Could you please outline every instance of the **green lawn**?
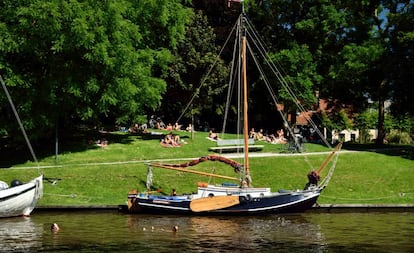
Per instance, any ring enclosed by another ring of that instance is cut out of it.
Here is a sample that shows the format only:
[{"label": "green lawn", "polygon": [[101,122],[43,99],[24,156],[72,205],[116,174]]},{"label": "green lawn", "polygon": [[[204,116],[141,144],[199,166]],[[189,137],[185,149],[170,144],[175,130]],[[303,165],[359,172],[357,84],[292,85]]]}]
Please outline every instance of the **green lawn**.
[{"label": "green lawn", "polygon": [[[116,205],[125,203],[127,193],[132,189],[145,190],[147,167],[144,162],[150,160],[173,159],[175,163],[210,154],[208,148],[216,145],[205,137],[209,133],[197,132],[192,140],[190,133],[179,132],[180,137],[188,143],[178,148],[165,148],[160,145],[158,140],[145,140],[140,137],[121,133],[105,134],[104,136],[110,143],[105,149],[89,143],[92,137],[82,134],[73,137],[71,142],[65,142],[56,162],[54,155],[45,155],[38,159],[44,176],[52,181],[57,178],[61,179],[55,185],[48,181],[44,181],[44,195],[39,204],[41,206],[58,205]],[[368,152],[365,146],[357,145],[345,145],[343,151],[350,149],[356,152],[341,152],[334,174],[328,186],[323,192],[319,200],[320,204],[356,203],[365,204],[414,204],[414,172],[413,147],[399,147],[387,146],[383,149]],[[318,168],[327,156],[326,153],[314,154],[329,150],[321,145],[313,144],[306,144],[306,155],[298,156],[253,157],[249,160],[254,186],[263,186],[270,187],[275,191],[279,189],[302,189],[307,181],[306,175],[311,168]],[[167,194],[175,187],[179,193],[187,193],[195,191],[197,182],[221,183],[225,180],[156,168],[153,168],[154,187]],[[16,178],[26,182],[38,174],[38,169],[33,162],[22,162],[0,170],[1,181],[9,182]],[[217,162],[205,162],[197,166],[197,170],[231,176],[236,176],[231,167]],[[284,146],[261,143],[257,143],[266,145],[263,150],[255,153],[265,153],[286,154]],[[327,174],[329,167],[323,171],[322,176]],[[224,138],[233,138],[236,136],[228,135]]]}]

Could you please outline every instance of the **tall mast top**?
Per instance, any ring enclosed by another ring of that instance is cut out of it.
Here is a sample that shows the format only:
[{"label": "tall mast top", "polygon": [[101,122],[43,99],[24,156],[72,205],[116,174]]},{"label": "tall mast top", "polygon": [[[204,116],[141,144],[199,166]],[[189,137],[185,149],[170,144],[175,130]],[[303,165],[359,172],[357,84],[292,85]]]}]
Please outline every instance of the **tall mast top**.
[{"label": "tall mast top", "polygon": [[232,7],[231,6],[231,2],[239,2],[241,4],[242,10],[243,15],[244,13],[244,0],[228,0],[228,8]]}]

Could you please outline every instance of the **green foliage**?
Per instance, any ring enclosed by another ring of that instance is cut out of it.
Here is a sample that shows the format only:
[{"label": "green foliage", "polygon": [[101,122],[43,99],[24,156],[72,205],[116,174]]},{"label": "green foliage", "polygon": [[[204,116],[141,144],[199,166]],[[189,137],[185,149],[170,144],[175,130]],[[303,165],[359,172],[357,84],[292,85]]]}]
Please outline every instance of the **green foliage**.
[{"label": "green foliage", "polygon": [[353,125],[352,121],[344,110],[340,110],[338,111],[330,112],[329,114],[325,113],[322,113],[322,123],[326,128],[339,132],[343,130],[350,129],[352,129]]},{"label": "green foliage", "polygon": [[388,143],[403,144],[412,144],[413,142],[413,140],[409,134],[409,133],[396,130],[391,130],[389,134],[387,134],[387,138]]},{"label": "green foliage", "polygon": [[[2,14],[0,14],[0,30],[4,35],[0,41],[0,71],[9,87],[13,87],[11,94],[14,100],[18,100],[19,113],[28,129],[43,135],[51,130],[59,120],[61,128],[80,121],[97,125],[102,119],[110,119],[118,123],[127,123],[144,117],[148,108],[155,110],[160,104],[162,94],[166,89],[166,81],[160,78],[173,60],[171,51],[184,36],[184,30],[189,18],[191,11],[183,7],[180,1],[150,1],[140,2],[124,0],[118,1],[55,1],[33,0],[23,2],[5,0],[2,4]],[[5,122],[9,114],[0,115]],[[13,129],[9,124],[4,128]]]},{"label": "green foliage", "polygon": [[392,46],[392,57],[389,71],[392,71],[393,86],[393,94],[392,98],[393,102],[392,107],[392,111],[394,115],[403,115],[408,112],[412,117],[414,114],[414,103],[412,103],[412,95],[414,92],[414,87],[411,83],[414,78],[414,53],[412,49],[414,44],[414,33],[413,29],[414,25],[414,3],[411,1],[384,1],[385,6],[390,9],[390,13],[388,17],[390,25],[389,34],[390,43]]},{"label": "green foliage", "polygon": [[[414,119],[407,114],[403,116],[396,117],[388,113],[385,116],[384,124],[384,128],[387,134],[386,138],[389,143],[406,144],[413,143],[410,134],[414,125]],[[356,128],[360,130],[361,140],[362,144],[367,142],[373,137],[368,135],[368,130],[373,129],[377,126],[378,122],[378,113],[372,109],[368,109],[358,115],[355,119],[354,123]]]},{"label": "green foliage", "polygon": [[410,116],[407,114],[398,117],[390,115],[387,115],[386,119],[385,120],[385,124],[387,132],[388,133],[386,138],[389,143],[404,144],[409,144],[413,143],[412,137],[410,135],[413,129],[414,123],[414,119]]},{"label": "green foliage", "polygon": [[[286,79],[289,80],[289,85],[297,97],[306,108],[308,108],[316,103],[316,98],[314,93],[315,87],[322,81],[322,77],[317,73],[317,66],[307,45],[295,45],[290,49],[286,49],[274,54],[270,56],[272,60],[283,66],[284,71],[287,71]],[[285,104],[290,104],[295,102],[287,93],[287,91],[281,86],[279,90],[280,97]]]},{"label": "green foliage", "polygon": [[[0,73],[5,79],[25,126],[30,132],[31,137],[50,138],[57,123],[61,128],[81,123],[97,125],[105,123],[128,124],[134,122],[144,122],[148,112],[160,109],[169,120],[176,119],[211,64],[216,59],[217,45],[224,40],[241,8],[228,9],[225,4],[218,1],[197,2],[172,0],[149,1],[115,0],[104,1],[88,0],[29,0],[25,1],[3,0],[0,5]],[[367,98],[384,101],[389,97],[392,101],[392,114],[397,117],[407,114],[413,115],[413,105],[411,101],[413,73],[413,1],[328,1],[324,0],[298,1],[269,0],[265,1],[245,1],[247,14],[259,30],[274,60],[280,62],[301,103],[306,106],[313,104],[315,90],[319,91],[321,98],[333,98],[339,103],[351,104],[358,113],[368,107]],[[227,63],[220,60],[199,96],[193,111],[210,120],[223,112],[220,95],[226,83]],[[0,93],[0,134],[12,136],[17,135],[15,121],[4,96]],[[256,102],[263,95],[258,87],[254,99],[257,111],[269,110],[267,101]],[[202,6],[204,13],[193,13],[193,9],[182,6]],[[276,87],[287,106],[294,110],[282,90]],[[253,85],[260,82],[251,76]],[[347,125],[345,120],[339,115],[343,126]]]},{"label": "green foliage", "polygon": [[365,143],[369,142],[372,138],[372,137],[369,130],[371,129],[375,129],[377,125],[378,119],[378,113],[377,113],[373,110],[368,109],[357,115],[354,121],[355,126],[360,132],[360,143]]},{"label": "green foliage", "polygon": [[193,95],[196,95],[195,99],[191,105],[191,110],[188,110],[183,120],[189,121],[193,115],[201,116],[206,115],[211,118],[215,116],[216,107],[221,105],[215,101],[222,98],[223,92],[228,76],[228,69],[217,55],[219,50],[215,45],[216,39],[213,28],[209,26],[207,18],[201,11],[197,11],[192,17],[191,24],[186,27],[185,38],[177,44],[177,48],[174,52],[174,59],[164,77],[168,82],[167,90],[162,100],[161,112],[169,122],[173,123],[184,110]]},{"label": "green foliage", "polygon": [[406,132],[410,132],[413,130],[414,124],[414,117],[409,115],[408,112],[407,114],[399,116],[400,117],[393,117],[395,124],[393,128],[396,129]]},{"label": "green foliage", "polygon": [[365,110],[365,111],[359,114],[355,119],[355,126],[359,129],[375,129],[375,128],[377,124],[378,116],[376,112],[372,110]]}]

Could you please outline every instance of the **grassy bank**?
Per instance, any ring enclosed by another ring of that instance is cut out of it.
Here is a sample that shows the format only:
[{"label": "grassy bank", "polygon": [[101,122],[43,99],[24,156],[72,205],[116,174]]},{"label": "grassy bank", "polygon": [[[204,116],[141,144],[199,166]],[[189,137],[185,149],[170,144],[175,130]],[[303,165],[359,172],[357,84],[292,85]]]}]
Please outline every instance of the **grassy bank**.
[{"label": "grassy bank", "polygon": [[[209,154],[208,148],[216,145],[206,138],[207,133],[196,133],[193,140],[189,133],[180,132],[180,137],[188,143],[179,148],[163,148],[157,139],[146,140],[141,137],[118,133],[114,134],[106,133],[94,136],[83,135],[75,136],[70,143],[66,142],[56,162],[54,155],[41,157],[39,162],[45,177],[50,180],[44,182],[44,196],[40,202],[39,206],[56,205],[116,205],[125,203],[127,193],[132,189],[145,190],[147,167],[144,162],[149,160],[174,159],[174,162],[186,161],[190,158],[196,158]],[[414,204],[413,147],[397,148],[389,146],[385,149],[373,151],[357,145],[347,147],[352,150],[361,149],[355,152],[345,152],[340,155],[333,178],[318,200],[322,204],[358,204]],[[306,144],[307,155],[295,156],[253,157],[250,161],[251,173],[254,186],[266,186],[274,189],[301,189],[307,181],[306,175],[311,168],[318,168],[328,154],[321,151],[329,151],[325,147],[315,144]],[[154,189],[162,189],[162,193],[169,194],[172,188],[176,188],[179,193],[188,193],[196,190],[197,182],[223,183],[223,179],[211,179],[201,176],[154,168],[153,173]],[[24,162],[0,170],[0,180],[8,182],[16,178],[26,182],[39,173],[35,163]],[[231,176],[236,176],[230,167],[217,162],[205,162],[197,166],[197,170]],[[266,145],[261,153],[284,154],[284,146],[260,143]],[[109,144],[105,149],[90,143],[97,138],[109,139]],[[227,139],[235,136],[226,136]],[[322,172],[327,173],[328,168]],[[347,150],[346,145],[343,150]]]}]

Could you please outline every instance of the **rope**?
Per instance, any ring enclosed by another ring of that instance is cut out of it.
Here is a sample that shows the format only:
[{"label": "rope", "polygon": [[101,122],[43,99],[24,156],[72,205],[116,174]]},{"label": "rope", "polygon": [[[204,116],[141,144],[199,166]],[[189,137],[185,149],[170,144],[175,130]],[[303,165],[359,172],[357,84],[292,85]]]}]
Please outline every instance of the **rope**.
[{"label": "rope", "polygon": [[69,197],[74,198],[79,196],[76,194],[58,194],[44,193],[44,195],[56,196],[63,197]]},{"label": "rope", "polygon": [[319,187],[322,189],[326,187],[330,181],[333,175],[339,155],[338,153],[337,153],[331,166],[326,177],[321,182]]},{"label": "rope", "polygon": [[310,170],[314,170],[314,166],[312,164],[309,160],[308,156],[306,154],[305,152],[304,159],[306,163],[309,167]]},{"label": "rope", "polygon": [[[275,92],[270,83],[266,75],[265,74],[263,69],[259,63],[256,56],[252,51],[250,44],[248,43],[249,52],[253,59],[267,88],[276,107],[279,102]],[[285,126],[289,126],[288,120],[282,112],[283,111],[277,110],[281,116],[283,120]],[[300,144],[298,138],[293,138],[295,149],[296,151],[297,147],[300,147],[304,144]],[[309,160],[307,156],[305,154],[305,161],[308,165],[310,169],[313,169],[313,167]],[[287,127],[287,129],[292,137],[295,136],[295,135],[292,128],[291,127]],[[255,43],[253,44],[258,48],[259,48],[257,44]],[[255,42],[256,41],[254,39],[253,42]],[[264,56],[262,55],[262,57],[266,57]],[[300,150],[297,151],[301,152]]]},{"label": "rope", "polygon": [[236,26],[237,25],[234,25],[231,32],[229,34],[223,46],[220,51],[215,60],[211,65],[208,71],[205,76],[201,79],[200,84],[195,93],[190,100],[181,114],[176,121],[177,122],[179,122],[186,112],[190,106],[193,102],[196,96],[198,96],[199,93],[202,86],[204,86],[205,83],[210,74],[214,68],[217,62],[221,59],[220,57],[230,38],[230,37]]},{"label": "rope", "polygon": [[[286,74],[282,73],[283,69],[277,61],[278,67],[275,64],[266,53],[267,49],[263,46],[264,44],[258,35],[257,31],[246,16],[246,22],[249,26],[252,33],[251,37],[258,51],[272,71],[273,73],[285,90],[290,96],[297,106],[301,112],[306,112],[305,108],[299,103],[299,100],[286,80],[283,76],[286,76]],[[331,145],[327,141],[322,134],[314,121],[305,113],[304,114],[308,122],[313,126],[315,130],[327,146],[331,149]]]},{"label": "rope", "polygon": [[44,193],[44,195],[47,195],[61,197],[76,198],[80,198],[89,200],[94,199],[103,199],[106,197],[102,196],[81,196],[74,193],[70,194],[56,194],[48,193]]},{"label": "rope", "polygon": [[[230,105],[230,100],[233,93],[233,89],[234,87],[232,84],[234,79],[233,78],[234,75],[239,73],[234,73],[235,66],[236,62],[232,61],[231,66],[230,79],[229,79],[227,96],[226,100],[225,109],[224,113],[225,111],[222,128],[221,134],[223,138],[224,137],[227,121]],[[234,45],[238,45],[237,41],[238,37],[239,29],[235,29],[235,30],[237,34],[235,37]],[[233,58],[231,59],[235,59],[235,56],[238,48],[235,46],[233,48]]]},{"label": "rope", "polygon": [[34,160],[38,167],[39,174],[43,174],[43,173],[40,168],[40,166],[33,149],[25,130],[25,129],[21,121],[17,111],[9,93],[4,81],[1,75],[0,76],[0,81],[7,97],[11,107],[19,125],[24,137],[27,144],[29,148],[31,154]]}]

